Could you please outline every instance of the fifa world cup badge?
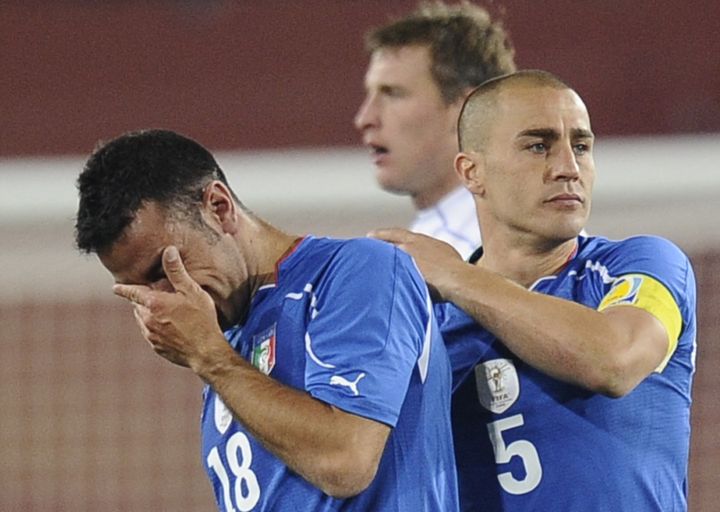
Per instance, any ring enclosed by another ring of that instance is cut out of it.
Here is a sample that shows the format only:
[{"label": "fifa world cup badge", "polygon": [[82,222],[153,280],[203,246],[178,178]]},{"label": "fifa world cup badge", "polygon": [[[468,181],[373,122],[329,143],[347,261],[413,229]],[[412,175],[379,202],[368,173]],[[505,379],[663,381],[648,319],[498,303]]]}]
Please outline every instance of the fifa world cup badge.
[{"label": "fifa world cup badge", "polygon": [[275,365],[276,357],[276,323],[252,337],[252,365],[266,375],[269,375]]},{"label": "fifa world cup badge", "polygon": [[476,384],[479,401],[486,409],[496,414],[500,414],[513,405],[519,396],[519,381],[516,369],[512,361],[508,359],[495,359],[481,363],[475,367]]}]

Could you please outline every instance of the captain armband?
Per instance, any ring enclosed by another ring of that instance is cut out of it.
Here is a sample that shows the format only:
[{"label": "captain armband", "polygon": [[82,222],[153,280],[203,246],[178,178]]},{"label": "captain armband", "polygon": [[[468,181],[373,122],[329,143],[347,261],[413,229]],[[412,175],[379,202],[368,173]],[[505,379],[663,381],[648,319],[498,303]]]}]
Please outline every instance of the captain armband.
[{"label": "captain armband", "polygon": [[682,325],[682,316],[675,300],[667,288],[661,283],[650,276],[639,274],[628,274],[615,279],[614,283],[597,308],[599,312],[614,306],[623,305],[629,305],[643,309],[657,318],[664,326],[668,335],[668,349],[665,357],[655,371],[662,371],[676,348]]}]

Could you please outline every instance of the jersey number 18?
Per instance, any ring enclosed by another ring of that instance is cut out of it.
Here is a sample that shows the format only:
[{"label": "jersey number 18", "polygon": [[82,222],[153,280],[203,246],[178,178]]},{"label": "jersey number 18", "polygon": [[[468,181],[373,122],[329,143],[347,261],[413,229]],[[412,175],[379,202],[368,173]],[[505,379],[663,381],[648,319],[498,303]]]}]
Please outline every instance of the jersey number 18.
[{"label": "jersey number 18", "polygon": [[226,459],[233,479],[232,483],[224,465],[217,446],[212,449],[207,457],[207,464],[216,474],[222,485],[224,506],[227,512],[246,512],[252,510],[260,499],[260,489],[256,475],[251,469],[252,457],[251,447],[247,436],[241,432],[236,432],[228,440],[225,447]]}]

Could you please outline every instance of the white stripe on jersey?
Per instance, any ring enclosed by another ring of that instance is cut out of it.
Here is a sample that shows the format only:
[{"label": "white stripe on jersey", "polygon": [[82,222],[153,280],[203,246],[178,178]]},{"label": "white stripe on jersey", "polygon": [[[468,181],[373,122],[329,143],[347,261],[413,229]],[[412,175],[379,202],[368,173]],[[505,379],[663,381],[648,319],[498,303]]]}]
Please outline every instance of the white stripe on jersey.
[{"label": "white stripe on jersey", "polygon": [[[317,299],[314,293],[312,293],[313,287],[311,283],[307,283],[302,292],[293,293],[289,293],[284,297],[294,300],[298,300],[302,299],[305,293],[309,293],[310,295],[311,318],[313,319],[317,316],[318,312],[316,308],[317,303]],[[312,341],[308,331],[305,334],[305,348],[307,353],[313,361],[321,367],[330,369],[335,368],[335,365],[321,361],[314,353],[312,349]]]},{"label": "white stripe on jersey", "polygon": [[325,363],[318,358],[314,353],[312,349],[312,344],[310,336],[307,331],[305,334],[305,345],[306,351],[312,360],[321,367],[331,369],[335,368],[335,365],[329,363]]},{"label": "white stripe on jersey", "polygon": [[418,360],[418,364],[421,380],[424,383],[426,379],[428,369],[432,332],[432,320],[433,316],[432,305],[429,293],[426,292],[426,309],[428,314],[428,318],[423,343],[421,354]]},{"label": "white stripe on jersey", "polygon": [[[617,278],[609,274],[608,268],[600,262],[594,262],[591,260],[587,260],[581,274],[574,270],[568,272],[567,277],[573,277],[579,281],[583,279],[587,276],[587,271],[599,273],[604,284],[608,284],[613,283]],[[556,275],[546,276],[540,278],[536,281],[528,288],[530,291],[534,291],[541,282],[548,280],[553,280],[558,278],[557,274]]]}]

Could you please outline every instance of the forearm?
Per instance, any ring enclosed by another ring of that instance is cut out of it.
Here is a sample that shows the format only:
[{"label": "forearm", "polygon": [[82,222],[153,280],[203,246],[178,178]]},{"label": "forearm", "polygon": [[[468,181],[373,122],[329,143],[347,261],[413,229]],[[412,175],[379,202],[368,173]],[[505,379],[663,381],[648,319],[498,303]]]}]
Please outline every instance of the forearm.
[{"label": "forearm", "polygon": [[[203,362],[192,366],[197,374],[217,392],[234,415],[253,436],[294,471],[328,494],[338,497],[350,496],[361,492],[373,479],[389,428],[373,421],[351,415],[313,398],[309,394],[284,385],[258,371],[228,347],[208,355]],[[379,443],[375,434],[384,430],[385,434]],[[368,439],[368,430],[376,432]]]},{"label": "forearm", "polygon": [[442,281],[436,284],[445,299],[453,302],[468,313],[481,325],[493,333],[514,353],[522,360],[541,371],[561,380],[612,396],[619,396],[629,391],[652,370],[649,363],[642,360],[643,353],[633,349],[632,333],[622,331],[607,315],[574,302],[529,291],[497,274],[466,264],[457,264],[450,268]]}]

